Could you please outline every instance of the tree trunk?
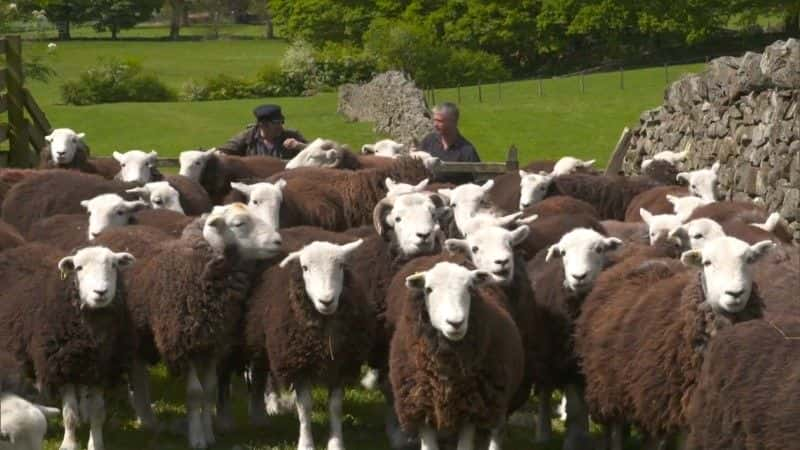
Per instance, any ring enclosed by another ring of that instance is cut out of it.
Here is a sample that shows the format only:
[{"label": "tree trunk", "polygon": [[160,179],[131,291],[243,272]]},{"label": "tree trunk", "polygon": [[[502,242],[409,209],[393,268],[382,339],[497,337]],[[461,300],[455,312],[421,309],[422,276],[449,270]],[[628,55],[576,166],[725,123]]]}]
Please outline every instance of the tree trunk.
[{"label": "tree trunk", "polygon": [[69,20],[64,20],[66,21],[59,22],[57,26],[58,30],[58,40],[65,41],[71,39],[70,24]]},{"label": "tree trunk", "polygon": [[112,24],[111,27],[110,27],[112,40],[117,40],[118,33],[119,29],[117,25],[116,24]]},{"label": "tree trunk", "polygon": [[187,27],[191,25],[190,14],[190,6],[184,3],[183,11],[182,16],[182,25],[183,27]]},{"label": "tree trunk", "polygon": [[178,40],[180,31],[181,23],[182,18],[184,9],[184,0],[170,0],[170,3],[172,10],[170,26],[170,39],[174,40]]},{"label": "tree trunk", "polygon": [[274,32],[274,28],[272,19],[272,15],[268,2],[265,8],[265,39],[274,39],[275,37]]},{"label": "tree trunk", "polygon": [[784,24],[784,32],[790,34],[795,35],[800,33],[800,13],[796,12],[791,12],[785,17]]}]

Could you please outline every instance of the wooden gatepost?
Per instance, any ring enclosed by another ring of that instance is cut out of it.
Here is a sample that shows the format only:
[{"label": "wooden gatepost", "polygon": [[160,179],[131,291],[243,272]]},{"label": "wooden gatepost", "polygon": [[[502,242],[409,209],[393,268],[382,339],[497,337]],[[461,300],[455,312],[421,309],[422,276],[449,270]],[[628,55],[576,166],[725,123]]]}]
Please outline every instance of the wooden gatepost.
[{"label": "wooden gatepost", "polygon": [[7,141],[9,150],[0,152],[0,166],[21,167],[32,167],[36,165],[38,160],[38,151],[45,146],[45,136],[52,132],[50,123],[24,84],[23,64],[21,39],[19,35],[0,37],[0,55],[5,55],[5,63],[0,63],[0,146]]}]

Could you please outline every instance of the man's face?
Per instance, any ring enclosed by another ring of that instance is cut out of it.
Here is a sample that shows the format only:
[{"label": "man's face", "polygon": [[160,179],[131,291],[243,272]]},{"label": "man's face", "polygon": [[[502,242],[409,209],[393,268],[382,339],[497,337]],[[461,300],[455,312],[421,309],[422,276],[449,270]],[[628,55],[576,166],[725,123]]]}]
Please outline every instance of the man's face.
[{"label": "man's face", "polygon": [[434,115],[434,128],[441,134],[449,134],[455,131],[457,127],[455,120],[448,114],[441,112],[435,112]]},{"label": "man's face", "polygon": [[267,120],[259,122],[259,126],[261,130],[263,135],[270,136],[275,136],[280,134],[283,130],[283,121],[279,119],[277,120]]}]

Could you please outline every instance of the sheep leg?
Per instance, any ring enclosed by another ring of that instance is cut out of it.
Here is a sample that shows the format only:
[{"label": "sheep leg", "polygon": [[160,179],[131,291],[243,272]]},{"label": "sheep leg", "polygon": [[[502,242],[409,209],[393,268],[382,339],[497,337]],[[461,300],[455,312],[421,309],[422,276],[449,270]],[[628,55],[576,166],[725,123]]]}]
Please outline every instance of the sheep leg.
[{"label": "sheep leg", "polygon": [[303,383],[295,385],[296,393],[296,405],[300,427],[299,432],[299,436],[297,450],[314,450],[314,445],[312,431],[312,414],[313,402],[310,385]]},{"label": "sheep leg", "polygon": [[157,419],[152,409],[150,390],[149,376],[146,364],[138,358],[133,362],[129,375],[131,392],[130,392],[131,402],[137,417],[140,427],[145,430],[153,431],[157,430],[158,426]]},{"label": "sheep leg", "polygon": [[281,412],[281,408],[280,393],[278,387],[275,382],[273,377],[267,375],[265,390],[263,391],[266,413],[271,416],[279,415]]},{"label": "sheep leg", "polygon": [[106,412],[102,388],[96,386],[89,388],[88,399],[88,418],[90,425],[90,436],[88,446],[88,450],[104,450],[103,432],[103,428],[106,417]]},{"label": "sheep leg", "polygon": [[234,426],[234,421],[231,403],[231,399],[233,386],[231,382],[232,375],[232,371],[228,369],[222,369],[218,374],[219,379],[218,386],[217,403],[216,407],[217,415],[216,419],[217,429],[223,432],[232,430]]},{"label": "sheep leg", "polygon": [[217,403],[219,380],[218,381],[217,364],[215,360],[205,361],[202,367],[202,377],[201,382],[203,391],[204,401],[202,410],[203,424],[203,429],[206,441],[208,445],[213,445],[215,440],[213,425],[215,408]]},{"label": "sheep leg", "polygon": [[330,436],[328,441],[327,450],[344,450],[342,424],[343,420],[342,413],[342,407],[344,395],[344,389],[340,386],[329,388],[329,406]]},{"label": "sheep leg", "polygon": [[75,385],[66,385],[62,390],[62,411],[64,430],[64,435],[60,450],[77,450],[79,447],[76,434],[80,421],[80,416],[79,405]]},{"label": "sheep leg", "polygon": [[503,441],[505,434],[505,417],[503,417],[496,427],[491,430],[489,445],[488,450],[501,450]]},{"label": "sheep leg", "polygon": [[535,442],[540,443],[547,442],[552,439],[552,428],[551,417],[552,409],[551,405],[552,389],[548,388],[540,388],[538,391],[538,412],[536,422],[536,437]]},{"label": "sheep leg", "polygon": [[425,426],[420,429],[420,436],[421,446],[420,450],[439,450],[436,431],[430,427]]},{"label": "sheep leg", "polygon": [[186,402],[188,421],[189,446],[194,449],[204,449],[208,446],[203,428],[203,404],[204,400],[203,393],[203,389],[198,375],[198,371],[194,362],[190,362],[188,366],[187,377],[187,398]]},{"label": "sheep leg", "polygon": [[577,450],[584,449],[591,445],[591,437],[589,433],[589,425],[588,408],[585,401],[584,392],[584,387],[577,385],[571,384],[566,386],[565,395],[567,400],[566,407],[567,412],[566,433],[564,445],[564,450]]},{"label": "sheep leg", "polygon": [[394,406],[394,402],[393,393],[387,383],[381,383],[379,386],[384,395],[386,403],[385,430],[390,442],[391,449],[403,449],[413,444],[413,439],[402,430]]},{"label": "sheep leg", "polygon": [[626,436],[626,431],[624,423],[620,422],[613,422],[606,427],[606,433],[607,448],[610,450],[623,450]]},{"label": "sheep leg", "polygon": [[462,427],[459,433],[458,443],[457,446],[457,450],[473,450],[475,445],[475,426],[472,424],[467,424]]},{"label": "sheep leg", "polygon": [[250,423],[255,426],[264,426],[267,422],[267,418],[265,402],[266,378],[265,369],[259,365],[254,364],[248,369],[250,373],[249,394],[249,402],[248,404]]}]

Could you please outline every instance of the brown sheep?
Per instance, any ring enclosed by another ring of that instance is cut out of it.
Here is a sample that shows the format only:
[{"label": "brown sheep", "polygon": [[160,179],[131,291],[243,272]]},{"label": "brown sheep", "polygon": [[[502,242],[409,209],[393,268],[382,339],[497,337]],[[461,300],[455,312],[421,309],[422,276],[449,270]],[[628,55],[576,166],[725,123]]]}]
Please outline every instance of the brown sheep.
[{"label": "brown sheep", "polygon": [[273,182],[283,179],[287,181],[287,185],[283,188],[283,200],[280,220],[281,226],[310,225],[318,226],[334,231],[341,231],[371,223],[374,206],[385,197],[387,190],[385,183],[387,177],[397,181],[417,183],[431,176],[422,161],[410,158],[395,159],[393,165],[384,169],[369,169],[352,172],[332,169],[302,168],[285,171],[272,176],[268,181]]},{"label": "brown sheep", "polygon": [[[744,223],[763,223],[767,221],[770,215],[768,211],[763,207],[750,202],[737,202],[726,201],[724,202],[716,202],[696,208],[686,222],[700,218],[707,218],[722,224],[729,221],[737,220]],[[783,242],[792,242],[793,237],[783,224],[779,223],[772,232]]]},{"label": "brown sheep", "polygon": [[582,214],[588,215],[597,218],[598,214],[594,206],[582,200],[567,196],[553,196],[536,203],[528,207],[523,210],[523,216],[526,217],[536,214],[541,218],[547,216],[555,215]]},{"label": "brown sheep", "polygon": [[34,223],[27,233],[27,237],[29,241],[48,245],[64,251],[70,251],[88,243],[88,236],[89,220],[87,214],[58,214],[38,221]]},{"label": "brown sheep", "polygon": [[639,210],[643,208],[655,215],[662,214],[673,214],[674,210],[674,205],[667,199],[667,195],[679,197],[689,196],[689,192],[687,188],[682,186],[658,186],[641,193],[632,199],[626,210],[624,220],[627,222],[641,222],[642,218]]},{"label": "brown sheep", "polygon": [[566,175],[554,177],[550,184],[546,197],[557,195],[568,195],[586,201],[596,208],[601,219],[624,220],[626,211],[631,201],[637,195],[661,184],[657,181],[647,177],[631,177],[577,174]]},{"label": "brown sheep", "polygon": [[131,224],[135,224],[142,225],[158,229],[174,237],[180,237],[188,225],[195,221],[197,217],[187,216],[170,210],[158,209],[143,209],[134,214]]},{"label": "brown sheep", "polygon": [[397,416],[405,432],[418,433],[424,448],[436,448],[440,438],[455,434],[464,445],[470,445],[476,430],[492,432],[492,446],[497,446],[504,421],[523,374],[524,356],[520,336],[508,311],[501,291],[492,287],[482,287],[491,277],[487,272],[470,270],[439,256],[416,258],[399,272],[392,283],[399,291],[392,291],[392,304],[399,302],[402,306],[395,320],[395,331],[391,342],[390,377]]},{"label": "brown sheep", "polygon": [[675,165],[668,161],[660,160],[654,160],[649,165],[642,169],[641,174],[643,176],[648,177],[662,184],[668,185],[675,184],[679,170]]},{"label": "brown sheep", "polygon": [[266,156],[235,156],[218,154],[215,149],[204,151],[190,151],[182,152],[180,156],[180,175],[185,176],[194,181],[198,182],[207,192],[214,204],[223,204],[226,195],[231,191],[231,182],[249,180],[262,180],[285,169],[285,162],[277,158]]},{"label": "brown sheep", "polygon": [[626,421],[638,426],[652,439],[665,438],[688,427],[685,407],[694,390],[708,345],[720,330],[740,322],[762,317],[763,301],[748,265],[761,259],[774,244],[764,241],[752,246],[734,238],[722,237],[707,243],[702,249],[685,252],[681,258],[685,265],[700,267],[700,271],[683,269],[672,259],[632,259],[602,274],[585,302],[576,327],[576,347],[587,383],[587,398],[590,410],[595,418],[604,423]]},{"label": "brown sheep", "polygon": [[0,220],[0,252],[23,244],[25,240],[19,232],[12,226]]},{"label": "brown sheep", "polygon": [[[91,423],[89,448],[103,448],[102,430],[105,419],[103,391],[121,383],[136,348],[126,304],[126,293],[119,270],[133,263],[133,256],[126,253],[115,253],[103,247],[85,247],[72,256],[61,258],[62,252],[40,244],[28,244],[3,252],[0,256],[0,282],[5,287],[0,294],[0,348],[7,349],[37,383],[43,393],[51,396],[60,395],[63,403],[64,439],[61,448],[77,448],[77,428],[82,416]],[[78,404],[79,386],[87,388],[89,395]]]},{"label": "brown sheep", "polygon": [[621,239],[624,243],[634,243],[649,244],[649,232],[648,225],[643,222],[626,222],[614,220],[605,220],[600,223],[606,231],[608,235]]},{"label": "brown sheep", "polygon": [[86,173],[95,174],[107,179],[113,179],[120,171],[120,164],[115,159],[107,157],[93,158],[88,158],[88,148],[79,148],[75,154],[74,158],[71,162],[64,164],[60,164],[53,161],[49,147],[47,146],[40,151],[39,169],[56,169],[75,170]]}]

